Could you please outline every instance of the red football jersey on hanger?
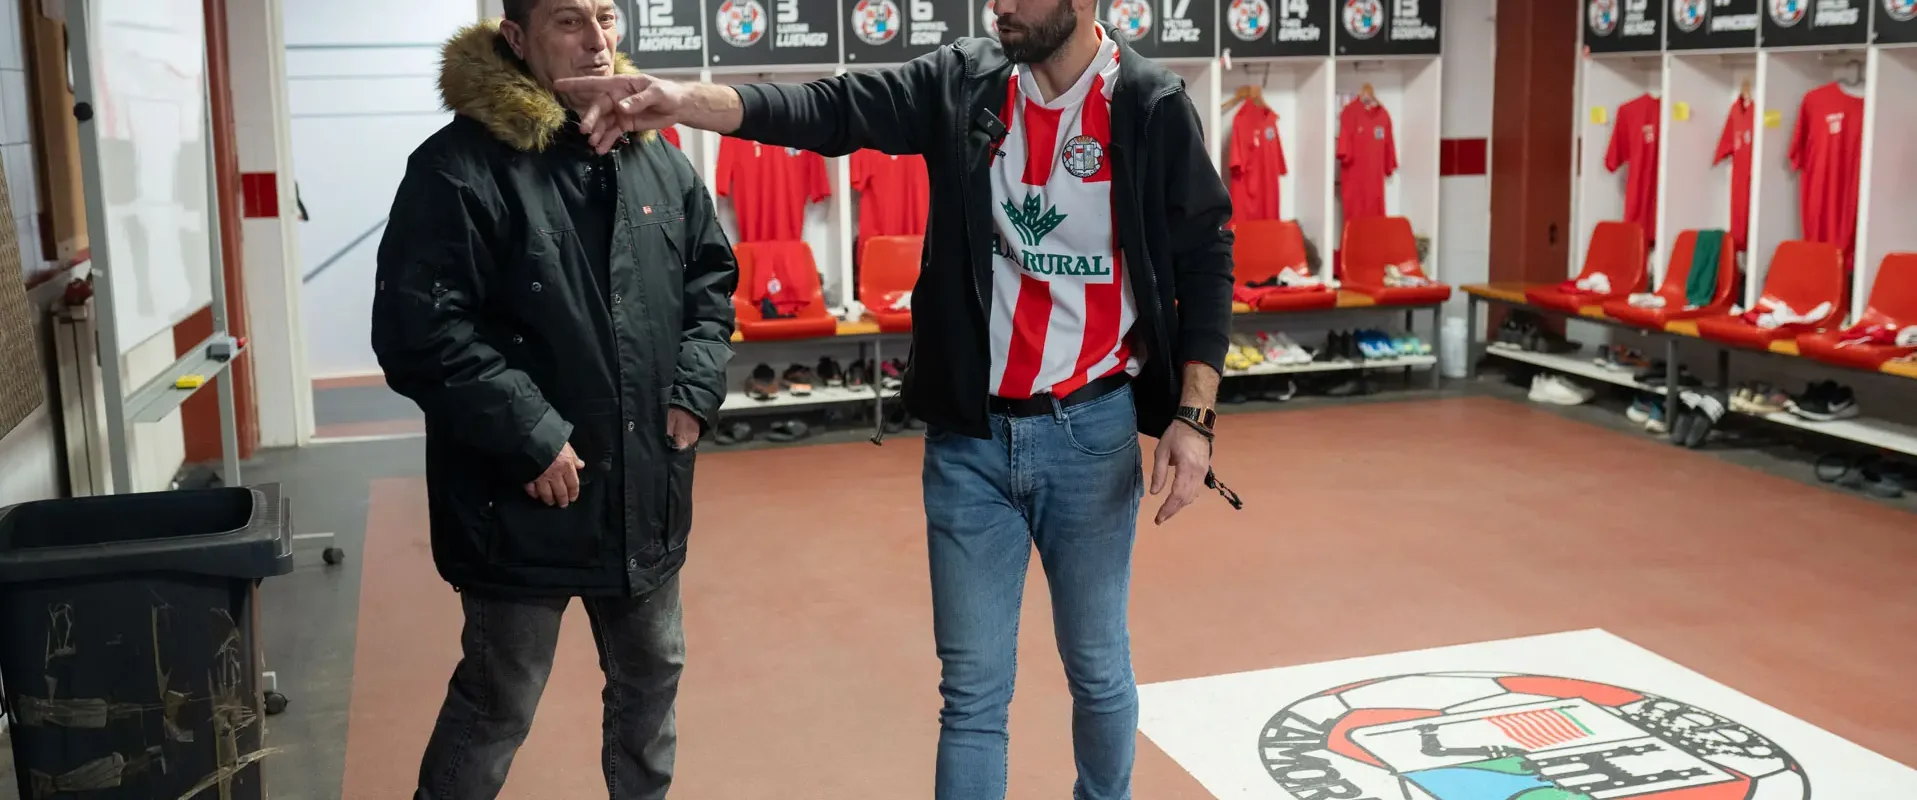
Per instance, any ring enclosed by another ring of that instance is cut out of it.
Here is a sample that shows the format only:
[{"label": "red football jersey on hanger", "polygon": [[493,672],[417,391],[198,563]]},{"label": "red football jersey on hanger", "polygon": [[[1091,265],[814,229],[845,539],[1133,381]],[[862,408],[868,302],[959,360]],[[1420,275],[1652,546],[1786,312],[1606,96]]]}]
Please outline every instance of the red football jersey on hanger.
[{"label": "red football jersey on hanger", "polygon": [[1661,132],[1661,104],[1658,98],[1646,94],[1619,106],[1606,154],[1605,168],[1613,173],[1626,164],[1630,166],[1625,185],[1624,221],[1638,224],[1644,232],[1647,243],[1656,243],[1658,173],[1658,144]]},{"label": "red football jersey on hanger", "polygon": [[1800,210],[1803,239],[1837,245],[1843,252],[1848,266],[1854,247],[1859,196],[1864,102],[1833,83],[1815,89],[1805,95],[1794,127],[1789,150],[1790,165],[1799,171]]},{"label": "red football jersey on hanger", "polygon": [[1267,106],[1246,101],[1234,117],[1230,137],[1228,163],[1233,220],[1281,220],[1280,177],[1289,172],[1277,126],[1278,115]]},{"label": "red football jersey on hanger", "polygon": [[740,242],[802,240],[805,204],[824,200],[831,195],[823,157],[816,153],[725,137],[721,143],[717,161],[717,173],[713,187],[718,197],[732,197]]},{"label": "red football jersey on hanger", "polygon": [[1344,221],[1387,215],[1384,180],[1396,172],[1395,139],[1390,114],[1382,104],[1370,105],[1361,99],[1354,99],[1341,110],[1336,156],[1340,166],[1340,195]]},{"label": "red football jersey on hanger", "polygon": [[918,155],[891,155],[864,148],[850,157],[851,187],[862,195],[859,211],[858,239],[878,236],[924,235],[928,213],[929,189],[927,170],[923,157]]},{"label": "red football jersey on hanger", "polygon": [[1731,161],[1731,185],[1730,236],[1736,251],[1746,251],[1748,246],[1748,221],[1750,208],[1751,152],[1753,137],[1754,102],[1748,97],[1740,97],[1731,107],[1718,143],[1713,163],[1720,163],[1728,157]]}]

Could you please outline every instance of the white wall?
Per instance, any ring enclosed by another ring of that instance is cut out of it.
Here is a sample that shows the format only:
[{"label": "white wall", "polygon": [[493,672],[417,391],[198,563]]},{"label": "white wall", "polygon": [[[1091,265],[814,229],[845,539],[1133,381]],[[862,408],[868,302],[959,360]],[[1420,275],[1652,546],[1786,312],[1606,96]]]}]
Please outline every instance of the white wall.
[{"label": "white wall", "polygon": [[[1489,171],[1496,52],[1496,0],[1448,0],[1443,31],[1441,139],[1482,139],[1487,141],[1486,174],[1440,177],[1438,184],[1439,220],[1435,254],[1442,267],[1440,279],[1454,286],[1488,281],[1491,185]],[[1456,292],[1446,308],[1446,317],[1466,317],[1466,297]]]},{"label": "white wall", "polygon": [[369,343],[369,325],[376,249],[408,156],[422,141],[452,118],[441,109],[436,87],[440,45],[460,27],[480,18],[475,0],[328,0],[328,2],[283,2],[287,89],[297,191],[311,215],[297,233],[307,366],[313,377],[377,373],[378,367]]},{"label": "white wall", "polygon": [[[1755,56],[1671,54],[1667,58],[1663,132],[1660,140],[1661,158],[1659,225],[1660,239],[1673,242],[1681,230],[1729,229],[1732,209],[1731,184],[1732,158],[1713,163],[1726,120],[1746,80],[1754,82]],[[1652,287],[1660,286],[1669,265],[1668,248],[1665,257],[1652,262]],[[1680,103],[1689,116],[1679,120]]]},{"label": "white wall", "polygon": [[1877,270],[1886,254],[1917,251],[1917,201],[1917,155],[1917,93],[1910,88],[1917,85],[1917,48],[1882,48],[1872,51],[1871,97],[1866,105],[1867,124],[1860,196],[1864,205],[1858,232],[1857,282],[1853,290],[1853,315],[1862,315]]}]

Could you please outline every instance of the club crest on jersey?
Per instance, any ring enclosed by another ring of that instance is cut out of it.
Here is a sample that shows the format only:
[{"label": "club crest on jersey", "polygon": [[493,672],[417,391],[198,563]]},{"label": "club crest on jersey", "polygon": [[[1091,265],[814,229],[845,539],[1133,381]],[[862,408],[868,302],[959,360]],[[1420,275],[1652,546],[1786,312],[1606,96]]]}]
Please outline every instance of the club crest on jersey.
[{"label": "club crest on jersey", "polygon": [[1673,23],[1680,29],[1686,32],[1694,32],[1702,26],[1709,15],[1708,0],[1673,0],[1671,7],[1671,15]]},{"label": "club crest on jersey", "polygon": [[1618,22],[1618,12],[1616,0],[1590,0],[1587,9],[1588,23],[1593,34],[1600,36],[1608,36],[1616,30]]},{"label": "club crest on jersey", "polygon": [[1349,34],[1358,39],[1370,39],[1379,33],[1383,26],[1383,8],[1380,0],[1346,0],[1342,16],[1344,26]]},{"label": "club crest on jersey", "polygon": [[983,5],[981,16],[981,25],[987,36],[994,39],[998,39],[998,28],[997,24],[998,18],[995,7],[995,0],[987,0]]},{"label": "club crest on jersey", "polygon": [[1095,139],[1088,135],[1081,134],[1067,141],[1061,151],[1061,160],[1069,173],[1078,178],[1088,178],[1098,173],[1104,162],[1104,153],[1102,145]]},{"label": "club crest on jersey", "polygon": [[766,291],[771,294],[776,294],[782,291],[783,287],[782,282],[775,277],[768,280],[766,284]]},{"label": "club crest on jersey", "polygon": [[895,39],[901,24],[901,16],[899,8],[893,0],[859,0],[852,10],[851,22],[854,33],[865,44],[876,46],[885,44]]},{"label": "club crest on jersey", "polygon": [[1791,27],[1801,21],[1807,14],[1810,0],[1768,0],[1770,7],[1769,11],[1773,22],[1781,27]]},{"label": "club crest on jersey", "polygon": [[1374,139],[1382,141],[1385,137],[1385,132],[1383,126],[1374,126]]},{"label": "club crest on jersey", "polygon": [[1690,703],[1607,684],[1545,675],[1496,672],[1437,672],[1380,677],[1318,692],[1281,709],[1259,730],[1257,750],[1269,775],[1288,796],[1358,798],[1415,797],[1437,800],[1573,799],[1664,800],[1702,796],[1775,800],[1807,800],[1812,793],[1803,765],[1757,730]]},{"label": "club crest on jersey", "polygon": [[1264,132],[1264,138],[1268,141],[1273,141],[1276,137],[1276,132],[1275,127],[1267,127]]},{"label": "club crest on jersey", "polygon": [[1883,4],[1886,14],[1894,20],[1901,22],[1907,22],[1917,17],[1917,0],[1883,0]]},{"label": "club crest on jersey", "polygon": [[1126,41],[1135,41],[1149,34],[1152,24],[1152,8],[1147,0],[1113,0],[1107,14],[1107,20]]},{"label": "club crest on jersey", "polygon": [[1264,37],[1270,28],[1271,6],[1264,0],[1232,0],[1227,12],[1228,27],[1233,35],[1244,41],[1254,41]]},{"label": "club crest on jersey", "polygon": [[757,0],[726,0],[719,7],[715,17],[721,38],[727,43],[736,47],[747,47],[757,44],[763,37],[768,21],[764,9]]}]

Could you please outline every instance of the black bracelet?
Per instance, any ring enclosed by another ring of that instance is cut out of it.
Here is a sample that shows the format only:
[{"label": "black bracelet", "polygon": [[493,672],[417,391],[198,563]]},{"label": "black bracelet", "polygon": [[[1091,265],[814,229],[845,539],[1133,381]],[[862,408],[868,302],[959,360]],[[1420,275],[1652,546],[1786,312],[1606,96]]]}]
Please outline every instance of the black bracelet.
[{"label": "black bracelet", "polygon": [[1215,441],[1215,433],[1212,429],[1204,427],[1197,422],[1185,417],[1179,416],[1173,418],[1178,422],[1183,423],[1197,432],[1209,441]]}]

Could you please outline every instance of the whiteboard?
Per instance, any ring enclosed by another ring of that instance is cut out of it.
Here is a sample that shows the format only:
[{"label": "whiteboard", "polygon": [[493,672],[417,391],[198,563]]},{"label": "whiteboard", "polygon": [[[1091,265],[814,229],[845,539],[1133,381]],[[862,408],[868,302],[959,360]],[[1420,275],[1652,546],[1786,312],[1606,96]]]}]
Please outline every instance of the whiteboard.
[{"label": "whiteboard", "polygon": [[208,151],[204,25],[201,0],[89,0],[91,75],[99,156],[98,172],[105,211],[104,225],[89,225],[105,232],[107,278],[112,297],[118,345],[122,355],[211,304],[212,238],[208,212]]}]

